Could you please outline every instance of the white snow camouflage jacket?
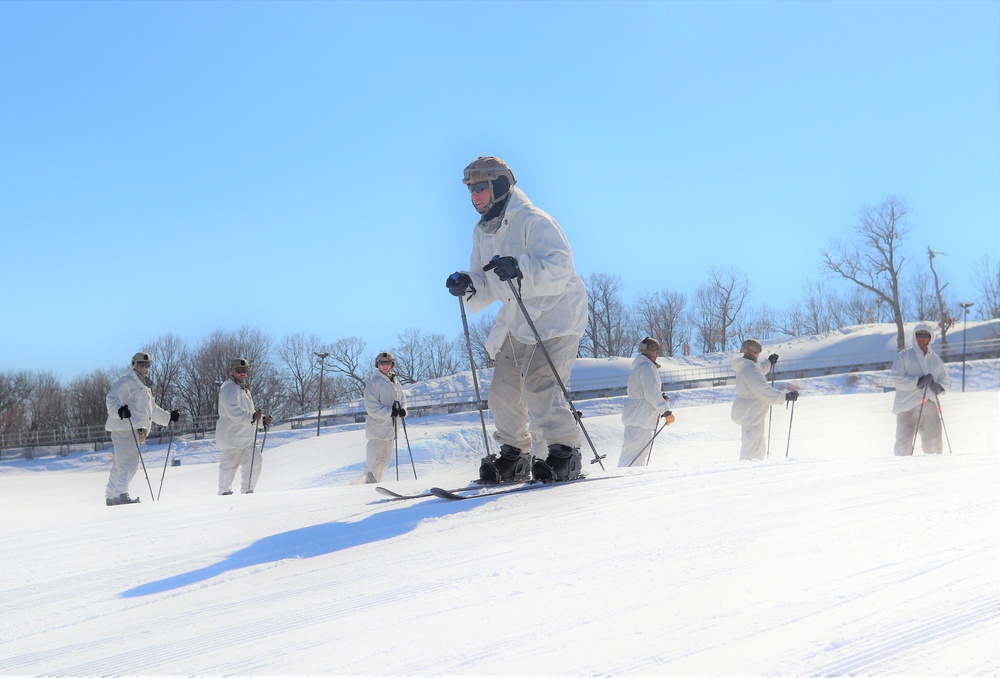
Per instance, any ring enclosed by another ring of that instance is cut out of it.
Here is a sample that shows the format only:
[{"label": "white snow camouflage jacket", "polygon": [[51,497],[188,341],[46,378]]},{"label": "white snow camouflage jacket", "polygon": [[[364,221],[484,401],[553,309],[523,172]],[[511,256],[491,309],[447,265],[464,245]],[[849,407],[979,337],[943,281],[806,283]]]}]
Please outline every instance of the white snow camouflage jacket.
[{"label": "white snow camouflage jacket", "polygon": [[392,379],[375,369],[366,386],[364,393],[364,402],[366,413],[366,421],[365,430],[367,440],[393,440],[395,434],[391,414],[393,402],[397,401],[405,410],[406,404],[406,398],[401,384],[395,374],[390,372]]},{"label": "white snow camouflage jacket", "polygon": [[785,402],[785,393],[774,388],[768,384],[765,375],[771,366],[769,362],[758,363],[740,356],[731,364],[736,376],[736,390],[737,396],[732,406],[731,417],[735,423],[745,426],[752,426],[761,422],[771,405],[779,404]]},{"label": "white snow camouflage jacket", "polygon": [[624,426],[652,428],[656,425],[657,419],[667,411],[668,407],[662,396],[661,383],[657,364],[645,355],[640,354],[634,360],[631,366],[627,384],[627,391],[628,397],[622,411],[622,422]]},{"label": "white snow camouflage jacket", "polygon": [[255,433],[259,428],[260,424],[252,419],[255,408],[251,393],[243,388],[230,377],[220,387],[218,398],[218,409],[219,417],[216,428],[216,434],[217,444],[220,449],[245,449],[253,444]]},{"label": "white snow camouflage jacket", "polygon": [[[913,330],[913,345],[897,354],[890,372],[889,383],[896,389],[892,409],[893,413],[901,413],[919,405],[925,390],[917,387],[916,382],[923,374],[931,374],[935,382],[948,389],[950,384],[950,379],[943,361],[930,347],[925,356],[916,344],[915,335],[918,330],[928,331],[934,337],[934,326],[927,323],[918,323]],[[926,392],[928,401],[937,402],[937,397],[929,387]]]},{"label": "white snow camouflage jacket", "polygon": [[514,257],[523,275],[520,292],[524,304],[542,339],[573,335],[582,337],[587,323],[587,297],[584,282],[576,273],[570,245],[558,223],[546,213],[534,206],[522,191],[513,187],[499,228],[493,235],[476,226],[474,233],[469,275],[477,292],[466,304],[471,312],[479,312],[498,300],[504,304],[496,315],[495,324],[486,342],[487,352],[495,358],[509,333],[524,344],[535,344],[535,338],[507,282],[502,281],[492,272],[483,272],[483,267],[496,255]]},{"label": "white snow camouflage jacket", "polygon": [[[151,390],[136,371],[132,369],[113,384],[106,398],[108,417],[105,428],[109,431],[126,431],[142,428],[149,432],[152,422],[165,426],[169,423],[170,413],[155,404]],[[131,421],[119,417],[118,410],[122,405],[128,405],[132,416]]]}]

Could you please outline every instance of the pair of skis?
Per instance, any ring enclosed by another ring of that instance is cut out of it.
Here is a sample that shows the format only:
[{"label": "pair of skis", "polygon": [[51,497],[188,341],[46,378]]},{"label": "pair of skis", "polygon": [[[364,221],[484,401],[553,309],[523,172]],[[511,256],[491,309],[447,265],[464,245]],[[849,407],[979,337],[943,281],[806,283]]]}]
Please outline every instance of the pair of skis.
[{"label": "pair of skis", "polygon": [[474,483],[461,488],[449,489],[433,487],[424,492],[415,494],[405,495],[381,486],[375,487],[376,491],[392,500],[409,500],[433,496],[448,500],[464,500],[532,490],[548,487],[564,486],[581,482],[586,482],[621,477],[617,475],[604,476],[580,477],[564,481],[544,482],[537,479],[519,483],[493,484],[486,485],[478,483]]}]

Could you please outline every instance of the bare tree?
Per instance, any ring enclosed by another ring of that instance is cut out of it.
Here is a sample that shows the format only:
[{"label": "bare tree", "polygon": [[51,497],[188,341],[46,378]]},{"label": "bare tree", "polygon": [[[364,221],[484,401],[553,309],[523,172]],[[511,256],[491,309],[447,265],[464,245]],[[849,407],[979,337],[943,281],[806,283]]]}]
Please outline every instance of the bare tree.
[{"label": "bare tree", "polygon": [[181,382],[184,364],[188,359],[188,349],[183,339],[171,333],[165,333],[155,340],[146,344],[147,350],[153,360],[148,376],[153,383],[153,393],[155,402],[168,409],[174,409],[174,401],[182,401],[181,388]]},{"label": "bare tree", "polygon": [[929,321],[937,316],[936,305],[934,297],[931,275],[925,270],[917,267],[904,282],[904,291],[902,299],[902,315],[905,320]]},{"label": "bare tree", "polygon": [[31,391],[31,376],[29,372],[16,372],[0,373],[0,433],[13,433],[24,430],[26,426],[26,409],[25,402]]},{"label": "bare tree", "polygon": [[949,304],[946,300],[944,292],[949,283],[942,284],[934,265],[934,260],[937,255],[943,253],[935,253],[928,245],[928,254],[929,266],[933,277],[935,294],[937,305],[937,323],[941,333],[941,343],[942,353],[946,354],[949,350],[947,338],[947,332],[954,325],[955,319],[948,308]]},{"label": "bare tree", "polygon": [[900,351],[906,346],[900,295],[900,273],[906,260],[899,251],[903,240],[910,228],[903,223],[908,211],[905,201],[892,195],[877,206],[868,206],[862,209],[854,229],[858,239],[848,242],[833,240],[823,253],[824,264],[828,270],[868,291],[888,304],[897,328],[897,347]]},{"label": "bare tree", "polygon": [[773,338],[778,326],[773,319],[778,315],[771,307],[765,305],[750,310],[739,315],[733,326],[733,346],[739,346],[746,338],[755,338],[763,342]]},{"label": "bare tree", "polygon": [[636,342],[634,324],[626,307],[621,298],[621,292],[624,287],[620,276],[601,273],[596,273],[591,275],[587,284],[588,306],[588,323],[583,343],[588,346],[593,357],[598,358],[625,355],[631,355],[633,346]]},{"label": "bare tree", "polygon": [[659,340],[661,347],[661,355],[668,357],[678,355],[683,339],[682,335],[686,304],[686,298],[683,294],[664,289],[657,293],[651,292],[642,292],[634,305],[633,314],[641,333]]},{"label": "bare tree", "polygon": [[108,416],[106,398],[112,384],[125,371],[112,369],[99,369],[72,380],[67,388],[67,405],[69,412],[70,423],[75,426],[94,426],[104,424]]},{"label": "bare tree", "polygon": [[[494,362],[486,348],[486,342],[491,331],[495,323],[495,316],[492,314],[486,314],[469,323],[470,342],[473,350],[473,357],[479,370],[493,368]],[[467,348],[462,356],[467,356]]]},{"label": "bare tree", "polygon": [[979,295],[977,313],[978,319],[985,320],[1000,318],[1000,260],[995,261],[991,260],[990,256],[986,255],[973,269],[977,291]]},{"label": "bare tree", "polygon": [[[314,353],[322,351],[323,342],[315,335],[306,336],[302,333],[294,333],[286,336],[275,348],[275,352],[278,374],[286,400],[285,414],[296,414],[312,410],[318,407],[318,395],[319,363]],[[326,404],[333,402],[324,391]]]},{"label": "bare tree", "polygon": [[347,378],[347,387],[351,399],[361,398],[369,375],[374,364],[374,356],[365,356],[366,342],[359,337],[338,338],[330,348],[327,366],[334,374],[338,374]]},{"label": "bare tree", "polygon": [[798,302],[794,302],[790,308],[776,317],[775,330],[790,336],[801,336],[811,334],[819,334],[830,331],[835,328],[832,310],[839,302],[835,294],[822,284],[809,281],[804,288],[805,300]]},{"label": "bare tree", "polygon": [[696,303],[692,321],[698,332],[704,352],[725,351],[732,339],[730,330],[738,320],[749,292],[749,282],[745,274],[736,267],[721,269],[712,266],[709,275],[709,282],[696,290]]},{"label": "bare tree", "polygon": [[53,373],[36,373],[31,375],[31,383],[30,392],[26,399],[28,411],[30,417],[29,428],[33,430],[44,430],[60,428],[69,423],[66,401],[66,393]]}]

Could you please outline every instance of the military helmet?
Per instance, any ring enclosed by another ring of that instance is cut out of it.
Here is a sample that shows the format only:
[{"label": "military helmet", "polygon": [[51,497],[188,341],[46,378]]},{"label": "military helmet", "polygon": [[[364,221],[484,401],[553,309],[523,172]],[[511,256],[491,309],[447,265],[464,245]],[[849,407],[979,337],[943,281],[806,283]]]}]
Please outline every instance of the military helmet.
[{"label": "military helmet", "polygon": [[245,368],[249,371],[249,363],[246,359],[242,358],[233,358],[230,363],[230,370],[231,372],[237,368]]},{"label": "military helmet", "polygon": [[745,354],[751,351],[758,353],[762,352],[762,345],[757,339],[749,338],[742,343],[740,351]]},{"label": "military helmet", "polygon": [[643,354],[647,354],[655,352],[659,354],[660,348],[660,344],[656,339],[647,336],[647,337],[640,341],[638,345],[639,352]]},{"label": "military helmet", "polygon": [[491,191],[491,200],[480,212],[485,213],[494,205],[505,197],[516,183],[516,179],[511,170],[503,160],[492,156],[481,156],[476,159],[465,168],[463,175],[463,183],[470,187],[475,184],[482,182],[488,183]]},{"label": "military helmet", "polygon": [[376,357],[374,363],[377,370],[379,363],[387,360],[391,362],[392,369],[396,367],[396,360],[393,354],[386,352],[380,352]]},{"label": "military helmet", "polygon": [[138,363],[151,363],[152,361],[150,354],[141,351],[134,354],[131,361],[132,366],[134,366]]}]

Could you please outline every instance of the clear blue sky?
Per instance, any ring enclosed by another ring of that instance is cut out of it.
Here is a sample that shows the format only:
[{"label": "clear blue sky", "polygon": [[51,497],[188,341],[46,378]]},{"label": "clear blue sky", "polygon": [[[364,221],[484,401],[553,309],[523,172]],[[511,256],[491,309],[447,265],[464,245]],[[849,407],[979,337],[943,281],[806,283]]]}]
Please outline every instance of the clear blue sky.
[{"label": "clear blue sky", "polygon": [[0,2],[0,212],[3,240],[0,370],[52,370],[64,382],[95,369],[122,365],[149,340],[171,331],[194,347],[211,332],[250,324],[279,340],[289,333],[364,337],[373,352],[394,343],[397,332],[412,327],[457,338],[463,330],[456,300],[443,287],[447,274],[467,266],[476,214],[460,181],[462,168],[479,154],[507,159],[528,197],[562,223],[581,274],[619,274],[629,302],[642,290],[668,289],[692,295],[712,266],[742,268],[751,280],[751,304],[781,308],[802,297],[805,283],[822,281],[821,252],[831,237],[848,237],[861,208],[897,194],[910,204],[910,260],[923,266],[928,244],[949,255],[935,262],[959,297],[972,297],[972,268],[985,255],[1000,256],[1000,2],[10,2]]}]

